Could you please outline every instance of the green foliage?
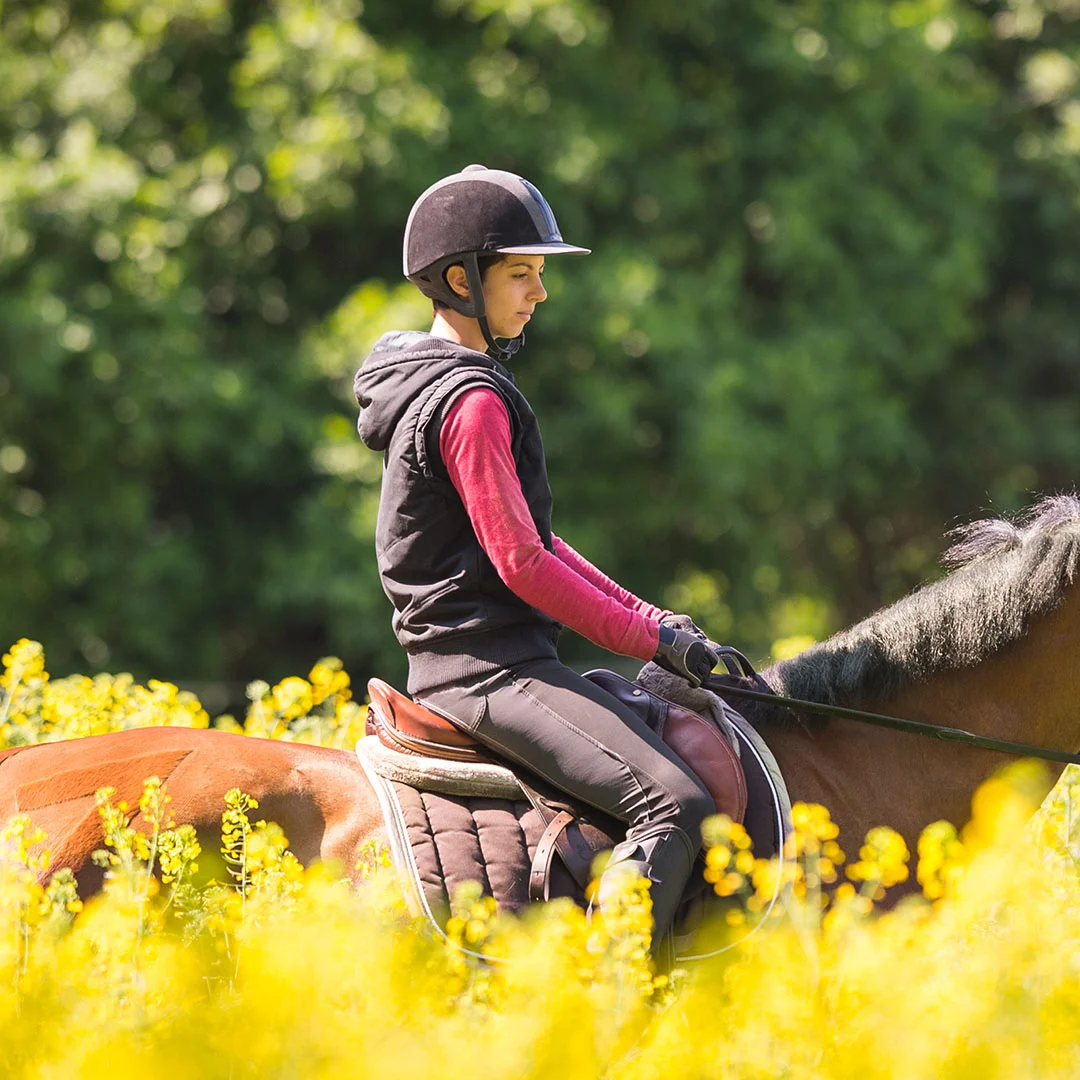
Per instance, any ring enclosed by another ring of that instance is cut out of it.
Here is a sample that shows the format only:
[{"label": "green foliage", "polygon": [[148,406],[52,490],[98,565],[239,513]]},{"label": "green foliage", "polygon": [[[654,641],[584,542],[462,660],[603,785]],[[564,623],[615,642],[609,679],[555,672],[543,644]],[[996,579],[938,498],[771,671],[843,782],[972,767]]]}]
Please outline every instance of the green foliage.
[{"label": "green foliage", "polygon": [[[1031,491],[1072,485],[1080,446],[1072,405],[1080,380],[1078,8],[1065,0],[688,1],[667,6],[633,0],[613,10],[585,0],[368,0],[48,2],[0,7],[0,636],[44,639],[58,670],[90,663],[245,683],[256,671],[280,675],[300,657],[339,652],[352,668],[402,676],[371,549],[381,463],[356,440],[350,377],[380,330],[425,324],[426,306],[400,278],[400,233],[411,201],[430,181],[475,159],[533,177],[554,205],[565,236],[595,249],[589,260],[551,261],[549,297],[516,369],[540,416],[550,457],[558,531],[632,590],[698,612],[715,633],[763,655],[776,638],[827,632],[931,574],[942,528],[985,507],[1016,509]],[[588,649],[568,640],[566,656],[583,661]]]}]

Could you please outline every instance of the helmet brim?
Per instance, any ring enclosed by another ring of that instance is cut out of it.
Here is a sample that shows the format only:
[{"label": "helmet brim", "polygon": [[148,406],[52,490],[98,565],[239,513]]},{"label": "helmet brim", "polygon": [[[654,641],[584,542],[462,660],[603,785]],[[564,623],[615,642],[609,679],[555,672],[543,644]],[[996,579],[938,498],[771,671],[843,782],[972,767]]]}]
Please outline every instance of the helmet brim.
[{"label": "helmet brim", "polygon": [[504,254],[538,255],[542,256],[560,254],[575,254],[586,255],[591,253],[591,249],[576,246],[560,242],[542,243],[499,247],[492,250]]}]

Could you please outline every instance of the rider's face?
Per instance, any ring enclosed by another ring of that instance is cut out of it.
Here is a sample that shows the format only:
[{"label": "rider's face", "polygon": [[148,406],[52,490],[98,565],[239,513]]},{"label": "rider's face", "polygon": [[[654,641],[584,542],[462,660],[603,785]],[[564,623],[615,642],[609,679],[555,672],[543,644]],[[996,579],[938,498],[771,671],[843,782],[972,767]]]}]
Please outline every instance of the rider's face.
[{"label": "rider's face", "polygon": [[520,334],[528,322],[536,306],[547,298],[547,293],[542,281],[544,257],[510,254],[488,269],[483,280],[485,307],[490,329],[494,337],[510,339]]}]

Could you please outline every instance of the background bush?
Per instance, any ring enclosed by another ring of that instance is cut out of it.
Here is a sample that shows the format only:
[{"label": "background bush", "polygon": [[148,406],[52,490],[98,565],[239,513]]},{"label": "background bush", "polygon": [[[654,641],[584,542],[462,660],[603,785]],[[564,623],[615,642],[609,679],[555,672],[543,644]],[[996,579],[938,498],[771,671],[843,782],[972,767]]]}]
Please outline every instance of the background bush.
[{"label": "background bush", "polygon": [[[0,640],[42,639],[58,671],[105,666],[241,685],[256,674],[276,677],[331,651],[357,672],[403,673],[371,552],[380,463],[356,440],[350,376],[383,328],[424,325],[426,307],[400,277],[400,234],[410,203],[429,182],[474,160],[527,174],[550,197],[566,237],[596,249],[588,260],[552,260],[549,301],[516,368],[546,432],[559,532],[631,589],[698,615],[714,633],[763,656],[778,637],[825,634],[932,574],[942,529],[985,508],[1016,509],[1032,492],[1073,486],[1078,456],[1080,107],[1076,0],[844,0],[690,0],[671,6],[635,0],[611,8],[586,0],[279,0],[269,3],[220,0],[5,3],[0,17]],[[575,638],[564,655],[582,664],[599,658]]]}]

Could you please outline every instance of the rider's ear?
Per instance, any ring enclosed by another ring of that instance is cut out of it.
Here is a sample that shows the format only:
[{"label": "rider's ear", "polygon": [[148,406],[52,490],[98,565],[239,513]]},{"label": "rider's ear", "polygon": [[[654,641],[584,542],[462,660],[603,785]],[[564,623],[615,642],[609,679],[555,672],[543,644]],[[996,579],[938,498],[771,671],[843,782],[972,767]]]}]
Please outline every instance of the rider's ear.
[{"label": "rider's ear", "polygon": [[460,264],[454,264],[447,268],[445,275],[446,280],[449,285],[457,295],[466,300],[470,299],[470,295],[465,268]]}]

